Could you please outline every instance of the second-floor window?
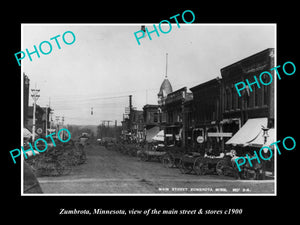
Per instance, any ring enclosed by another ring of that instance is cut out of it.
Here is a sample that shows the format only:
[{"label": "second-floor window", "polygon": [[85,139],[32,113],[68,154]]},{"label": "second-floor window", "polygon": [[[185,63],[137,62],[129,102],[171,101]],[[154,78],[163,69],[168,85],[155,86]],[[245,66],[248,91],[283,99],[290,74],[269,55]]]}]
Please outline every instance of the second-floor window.
[{"label": "second-floor window", "polygon": [[158,122],[158,113],[154,113],[153,122],[156,123]]}]

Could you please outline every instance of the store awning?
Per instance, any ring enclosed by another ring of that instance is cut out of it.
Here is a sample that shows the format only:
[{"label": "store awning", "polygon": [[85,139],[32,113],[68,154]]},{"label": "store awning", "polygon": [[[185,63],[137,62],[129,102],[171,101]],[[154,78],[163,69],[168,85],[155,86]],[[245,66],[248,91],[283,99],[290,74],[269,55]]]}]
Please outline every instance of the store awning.
[{"label": "store awning", "polygon": [[152,140],[157,141],[164,141],[164,130],[162,130],[158,132],[152,139]]},{"label": "store awning", "polygon": [[254,118],[252,119],[248,119],[247,121],[232,138],[227,141],[226,144],[238,145],[242,145],[244,146],[248,145],[258,137],[263,134],[262,126],[263,127],[267,127],[268,118]]},{"label": "store awning", "polygon": [[[31,136],[32,138],[32,132],[28,129],[24,127],[23,130],[23,136],[24,138],[28,138],[28,140]],[[35,134],[36,138],[38,135],[36,132]]]},{"label": "store awning", "polygon": [[153,141],[152,138],[154,138],[155,135],[159,133],[159,131],[160,131],[158,126],[156,126],[150,129],[147,129],[146,132],[146,140],[147,142],[151,142]]},{"label": "store awning", "polygon": [[24,138],[30,138],[32,135],[30,131],[26,128],[23,128],[23,134]]},{"label": "store awning", "polygon": [[261,133],[256,139],[249,143],[249,146],[256,147],[260,147],[260,148],[264,146],[269,146],[273,143],[275,142],[275,130],[276,129],[272,128],[268,130],[268,136],[266,140],[266,143],[264,143],[263,131],[262,133],[261,131]]}]

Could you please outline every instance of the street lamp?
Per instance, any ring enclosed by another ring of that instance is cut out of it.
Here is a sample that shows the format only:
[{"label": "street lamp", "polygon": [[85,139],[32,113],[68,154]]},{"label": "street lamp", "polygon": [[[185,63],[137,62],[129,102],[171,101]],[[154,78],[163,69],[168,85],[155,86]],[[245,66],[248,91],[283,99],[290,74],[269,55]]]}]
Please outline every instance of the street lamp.
[{"label": "street lamp", "polygon": [[[270,128],[266,128],[263,126],[262,125],[263,135],[262,135],[264,138],[264,142],[263,146],[265,146],[267,142],[267,138],[269,137],[268,132]],[[262,178],[265,179],[265,176],[266,166],[264,161],[262,164]],[[265,154],[269,151],[265,148],[264,147],[263,151]]]},{"label": "street lamp", "polygon": [[[268,136],[269,138],[268,132],[270,128],[266,128],[263,126],[262,125],[263,135],[262,136],[264,137],[264,141],[263,145],[265,146],[265,145],[267,141]],[[264,153],[267,153],[268,151],[268,150],[264,148]]]}]

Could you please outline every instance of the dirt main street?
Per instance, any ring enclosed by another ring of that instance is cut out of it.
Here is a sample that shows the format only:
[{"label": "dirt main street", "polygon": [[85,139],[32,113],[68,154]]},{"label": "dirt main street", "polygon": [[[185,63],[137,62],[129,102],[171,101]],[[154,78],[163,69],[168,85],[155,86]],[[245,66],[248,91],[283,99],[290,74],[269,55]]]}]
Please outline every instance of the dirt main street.
[{"label": "dirt main street", "polygon": [[274,180],[237,180],[232,177],[209,175],[198,176],[193,174],[181,174],[178,168],[166,168],[159,162],[144,162],[135,157],[124,155],[122,153],[106,149],[105,147],[97,145],[90,145],[85,148],[87,159],[86,163],[75,167],[69,175],[57,177],[39,177],[38,179],[45,194],[164,194],[215,194],[242,194],[265,193],[271,194],[274,193]]}]

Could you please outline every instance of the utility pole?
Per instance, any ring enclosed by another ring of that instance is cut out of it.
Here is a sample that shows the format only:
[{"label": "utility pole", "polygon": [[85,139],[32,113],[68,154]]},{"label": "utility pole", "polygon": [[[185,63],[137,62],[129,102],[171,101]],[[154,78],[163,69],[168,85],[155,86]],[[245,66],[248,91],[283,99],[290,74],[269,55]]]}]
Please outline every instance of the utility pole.
[{"label": "utility pole", "polygon": [[117,139],[117,120],[115,120],[115,139]]},{"label": "utility pole", "polygon": [[103,123],[105,127],[105,122],[107,122],[109,128],[109,123],[114,121],[106,120],[102,120],[102,125]]},{"label": "utility pole", "polygon": [[[64,116],[62,116],[62,128],[64,128]],[[62,137],[63,135],[62,140],[64,140],[64,132],[62,132]]]},{"label": "utility pole", "polygon": [[35,138],[36,120],[36,115],[35,117],[36,111],[36,103],[38,99],[41,96],[39,95],[38,94],[40,90],[38,89],[36,89],[36,85],[35,84],[35,89],[31,89],[32,93],[31,95],[33,99],[34,103],[33,101],[33,121],[32,136],[32,142],[34,142]]},{"label": "utility pole", "polygon": [[[51,121],[52,119],[52,111],[50,107],[50,96],[49,99],[49,105],[46,106],[46,132],[45,133],[47,137],[48,132],[47,134],[48,124],[48,120],[50,123],[49,124],[49,128],[51,131],[51,127],[50,114],[51,116]],[[49,109],[49,117],[48,114],[48,107]],[[51,132],[50,130],[49,134]]]},{"label": "utility pole", "polygon": [[46,115],[45,120],[46,124],[45,129],[45,136],[47,136],[47,130],[48,116],[48,104],[46,107]]},{"label": "utility pole", "polygon": [[50,132],[52,132],[51,128],[52,130],[52,123],[53,119],[52,114],[53,116],[53,111],[49,106],[50,110],[50,113],[49,111],[50,115],[49,121],[50,119],[49,123],[50,121]]},{"label": "utility pole", "polygon": [[107,122],[108,127],[107,131],[106,129],[102,130],[105,131],[105,136],[109,136],[110,134],[109,123],[114,121],[106,120],[102,120],[102,124],[103,124],[105,128],[105,122]]},{"label": "utility pole", "polygon": [[58,138],[57,134],[58,136],[59,124],[59,117],[61,116],[56,116],[56,120],[55,118],[56,122],[56,130],[57,128],[56,133],[56,138]]},{"label": "utility pole", "polygon": [[129,95],[129,128],[131,134],[132,126],[132,95]]}]

